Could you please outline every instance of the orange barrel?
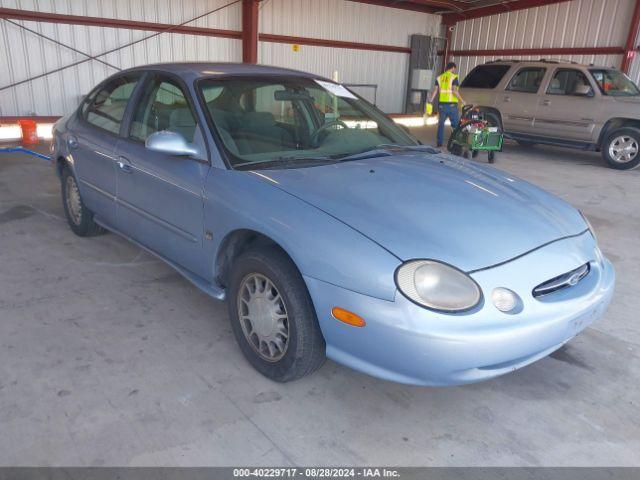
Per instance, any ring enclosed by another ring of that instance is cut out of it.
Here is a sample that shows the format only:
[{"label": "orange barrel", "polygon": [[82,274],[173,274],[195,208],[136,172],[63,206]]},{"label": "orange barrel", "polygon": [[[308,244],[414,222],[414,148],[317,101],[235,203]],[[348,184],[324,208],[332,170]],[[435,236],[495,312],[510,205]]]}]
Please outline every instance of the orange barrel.
[{"label": "orange barrel", "polygon": [[38,144],[39,140],[37,134],[37,125],[36,121],[27,119],[22,119],[18,121],[22,132],[22,143],[28,145]]}]

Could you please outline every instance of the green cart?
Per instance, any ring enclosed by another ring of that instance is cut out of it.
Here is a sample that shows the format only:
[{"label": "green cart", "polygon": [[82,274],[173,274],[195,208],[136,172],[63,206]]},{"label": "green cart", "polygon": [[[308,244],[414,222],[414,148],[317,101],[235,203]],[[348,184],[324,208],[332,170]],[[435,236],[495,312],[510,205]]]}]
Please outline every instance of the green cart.
[{"label": "green cart", "polygon": [[488,155],[488,163],[494,163],[497,152],[502,150],[503,140],[503,135],[499,127],[491,125],[490,123],[482,118],[482,114],[474,108],[464,107],[460,124],[453,132],[448,143],[448,149],[450,153],[467,158],[470,156],[473,158],[477,157],[479,151],[486,151]]}]

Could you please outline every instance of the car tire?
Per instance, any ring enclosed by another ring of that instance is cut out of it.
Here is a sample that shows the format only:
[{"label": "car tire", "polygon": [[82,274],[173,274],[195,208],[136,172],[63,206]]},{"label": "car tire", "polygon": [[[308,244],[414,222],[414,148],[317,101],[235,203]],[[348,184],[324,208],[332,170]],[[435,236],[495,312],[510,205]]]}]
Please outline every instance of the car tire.
[{"label": "car tire", "polygon": [[[625,170],[636,168],[640,163],[640,129],[629,127],[624,127],[611,132],[606,138],[602,145],[601,150],[603,158],[612,169]],[[628,151],[622,146],[628,144]]]},{"label": "car tire", "polygon": [[89,237],[102,234],[106,231],[94,221],[94,213],[84,204],[77,184],[77,180],[72,171],[69,167],[63,167],[61,177],[61,187],[62,201],[66,219],[72,231],[77,235],[81,237]]},{"label": "car tire", "polygon": [[228,309],[234,335],[245,357],[256,370],[270,379],[279,382],[287,382],[306,376],[318,369],[325,361],[325,342],[320,329],[312,301],[301,274],[286,254],[277,247],[265,247],[244,252],[235,261],[230,277],[228,295]]}]

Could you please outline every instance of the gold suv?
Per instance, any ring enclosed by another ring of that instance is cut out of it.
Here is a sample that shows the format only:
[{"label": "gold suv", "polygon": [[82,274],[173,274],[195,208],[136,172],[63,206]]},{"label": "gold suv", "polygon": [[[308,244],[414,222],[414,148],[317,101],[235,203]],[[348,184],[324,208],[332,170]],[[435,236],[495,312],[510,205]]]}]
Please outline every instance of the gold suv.
[{"label": "gold suv", "polygon": [[601,151],[604,159],[611,168],[624,170],[636,167],[640,162],[640,90],[626,75],[611,67],[586,66],[571,62],[544,60],[536,61],[498,60],[475,67],[466,77],[460,87],[465,101],[481,106],[487,118],[503,128],[506,136],[528,146],[538,143],[588,150]]}]

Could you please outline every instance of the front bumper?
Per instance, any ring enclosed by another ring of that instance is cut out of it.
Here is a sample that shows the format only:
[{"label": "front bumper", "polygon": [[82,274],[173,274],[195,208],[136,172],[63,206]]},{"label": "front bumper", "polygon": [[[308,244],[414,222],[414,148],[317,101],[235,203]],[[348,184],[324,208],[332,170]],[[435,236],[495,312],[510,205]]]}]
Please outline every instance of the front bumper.
[{"label": "front bumper", "polygon": [[[430,311],[411,302],[398,292],[393,302],[367,296],[309,277],[305,276],[327,345],[327,357],[365,373],[388,380],[419,385],[453,385],[486,380],[520,368],[546,356],[567,342],[604,313],[613,295],[615,275],[612,265],[600,252],[592,236],[587,232],[582,235],[558,241],[502,265],[471,274],[483,289],[484,301],[472,311],[458,314],[447,314]],[[535,286],[588,262],[591,267],[590,273],[576,285],[537,299],[531,293]],[[505,287],[517,292],[523,301],[517,313],[502,313],[490,301],[491,291],[497,287]],[[337,321],[330,315],[335,305],[359,314],[368,323],[362,328],[353,327]]]}]

